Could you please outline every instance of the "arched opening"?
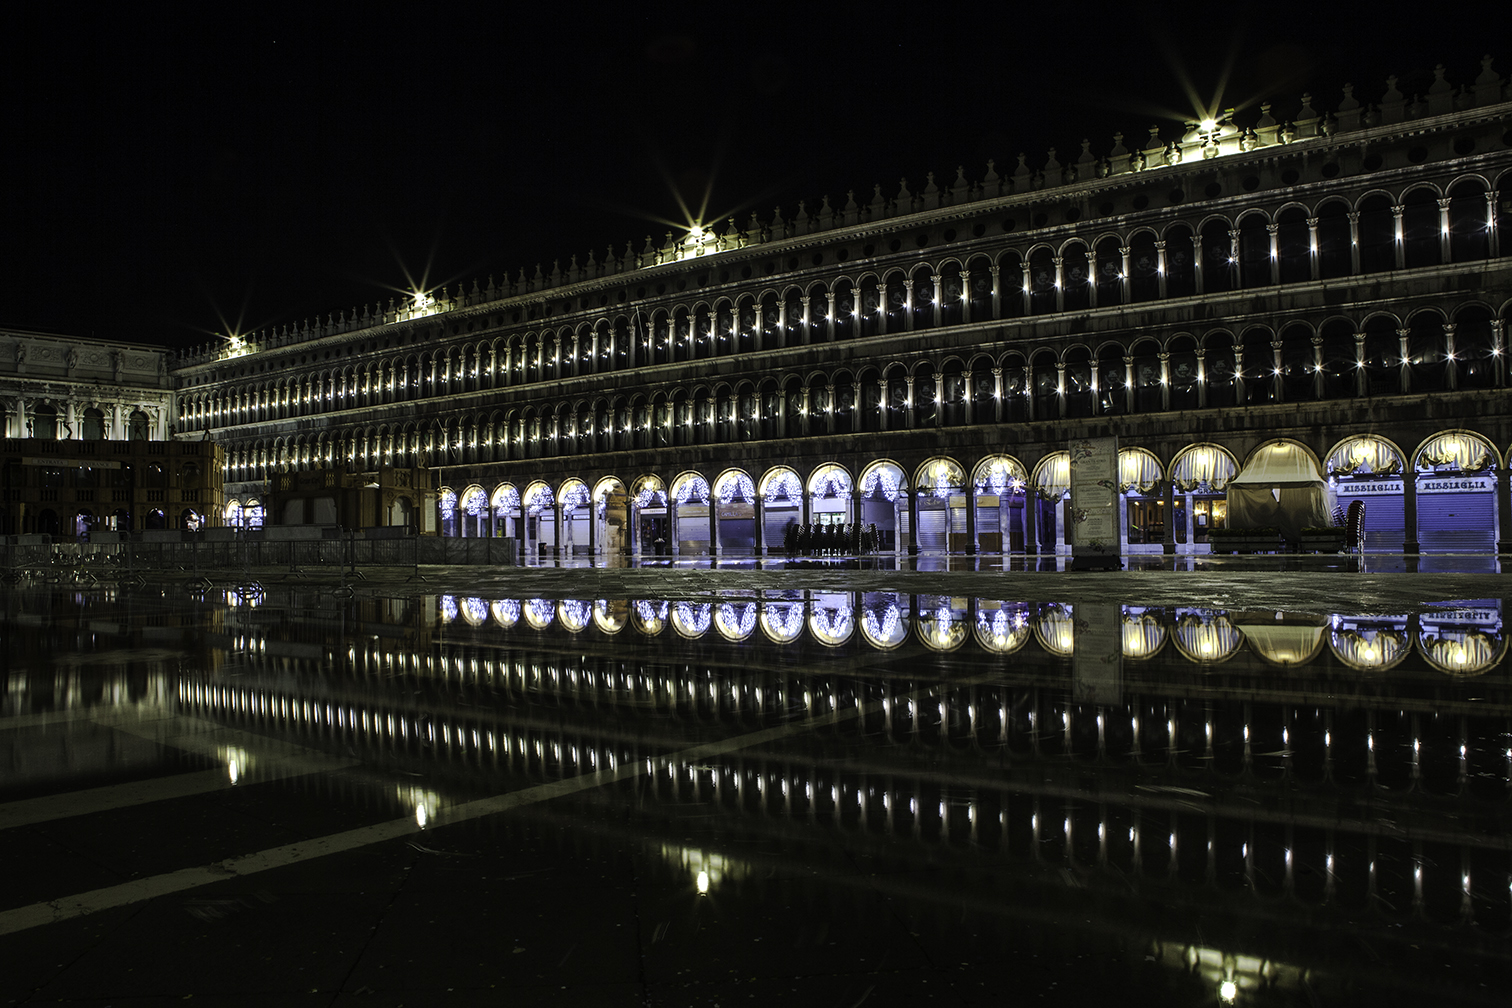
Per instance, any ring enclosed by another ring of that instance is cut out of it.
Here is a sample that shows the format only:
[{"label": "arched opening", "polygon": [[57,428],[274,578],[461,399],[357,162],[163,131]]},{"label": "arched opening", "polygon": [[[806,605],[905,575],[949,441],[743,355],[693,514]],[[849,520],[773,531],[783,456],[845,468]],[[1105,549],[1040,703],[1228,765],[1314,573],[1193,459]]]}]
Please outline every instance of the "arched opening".
[{"label": "arched opening", "polygon": [[795,470],[785,466],[778,466],[769,470],[762,476],[759,488],[763,506],[764,541],[768,552],[781,548],[789,554],[793,551],[798,529],[803,522],[803,491],[802,482]]},{"label": "arched opening", "polygon": [[1134,382],[1133,395],[1136,411],[1142,413],[1164,411],[1164,387],[1159,346],[1154,340],[1144,339],[1135,344],[1132,353]]},{"label": "arched opening", "polygon": [[1143,448],[1125,448],[1118,451],[1119,489],[1125,500],[1124,521],[1120,536],[1128,552],[1159,552],[1164,541],[1167,519],[1162,491],[1162,466],[1154,454]]},{"label": "arched opening", "polygon": [[915,541],[920,554],[966,553],[970,544],[967,525],[968,490],[965,470],[957,461],[947,457],[935,457],[924,462],[915,473],[915,508],[918,524]]},{"label": "arched opening", "polygon": [[490,533],[489,509],[487,496],[482,487],[474,484],[463,491],[458,500],[458,529],[457,534],[462,537],[472,538],[485,537]]},{"label": "arched opening", "polygon": [[1404,463],[1400,451],[1385,439],[1372,435],[1358,435],[1345,440],[1332,449],[1325,460],[1325,472],[1333,488],[1339,507],[1346,508],[1355,501],[1362,502],[1364,509],[1362,528],[1366,551],[1401,552],[1405,539],[1403,476]]},{"label": "arched opening", "polygon": [[1312,265],[1311,236],[1306,213],[1302,208],[1293,206],[1285,209],[1276,218],[1276,239],[1279,262],[1279,280],[1284,284],[1307,282],[1312,278]]},{"label": "arched opening", "polygon": [[852,479],[848,470],[837,463],[825,463],[816,468],[810,475],[807,486],[810,520],[811,524],[822,526],[829,525],[844,526],[854,520],[851,513],[851,501]]},{"label": "arched opening", "polygon": [[1396,269],[1397,243],[1396,228],[1392,203],[1386,195],[1377,193],[1366,198],[1359,204],[1357,228],[1360,271],[1366,273],[1389,271]]},{"label": "arched opening", "polygon": [[711,555],[710,488],[702,474],[690,471],[681,474],[674,479],[671,486],[671,496],[675,506],[673,513],[673,538],[678,555]]},{"label": "arched opening", "polygon": [[888,459],[871,462],[863,471],[859,482],[861,515],[859,521],[870,530],[874,528],[876,533],[873,538],[878,552],[896,552],[900,546],[899,530],[906,527],[906,516],[900,514],[900,501],[907,502],[908,478],[900,466]]},{"label": "arched opening", "polygon": [[1416,537],[1424,554],[1482,554],[1477,560],[1460,557],[1442,564],[1425,557],[1423,569],[1475,569],[1494,570],[1497,538],[1496,487],[1497,454],[1493,446],[1478,434],[1466,431],[1447,431],[1428,439],[1413,453],[1417,519]]},{"label": "arched opening", "polygon": [[1449,191],[1449,206],[1448,211],[1450,259],[1456,263],[1488,258],[1490,251],[1491,221],[1488,216],[1490,207],[1484,185],[1477,179],[1464,179],[1454,184]]},{"label": "arched opening", "polygon": [[1191,229],[1184,225],[1177,225],[1168,229],[1164,234],[1166,268],[1166,296],[1171,297],[1186,297],[1196,294],[1196,273]]},{"label": "arched opening", "polygon": [[1169,376],[1167,390],[1170,410],[1196,409],[1200,404],[1199,389],[1199,367],[1195,339],[1189,335],[1178,335],[1170,340],[1167,346]]},{"label": "arched opening", "polygon": [[1033,546],[1038,553],[1063,554],[1067,552],[1065,512],[1070,486],[1070,457],[1068,452],[1060,451],[1045,456],[1035,468],[1031,481],[1034,499],[1029,503],[1034,512],[1030,516],[1034,524]]},{"label": "arched opening", "polygon": [[985,457],[975,468],[972,479],[976,524],[976,548],[978,553],[995,554],[1023,553],[1025,549],[1025,510],[1028,475],[1021,463],[1011,456],[998,454]]},{"label": "arched opening", "polygon": [[1063,311],[1086,311],[1090,305],[1092,286],[1092,265],[1089,260],[1087,246],[1074,242],[1062,249],[1062,265],[1061,300]]},{"label": "arched opening", "polygon": [[648,474],[638,478],[632,486],[629,499],[630,525],[633,540],[630,545],[633,552],[644,555],[666,556],[671,554],[671,531],[667,508],[668,500],[664,483],[658,476]]},{"label": "arched opening", "polygon": [[1401,352],[1396,320],[1388,316],[1376,315],[1366,322],[1362,361],[1365,374],[1366,393],[1370,395],[1395,394],[1401,391]]},{"label": "arched opening", "polygon": [[1130,240],[1128,263],[1131,300],[1135,303],[1159,299],[1161,286],[1160,257],[1154,232],[1142,230],[1133,235]]},{"label": "arched opening", "polygon": [[1064,361],[1066,416],[1071,417],[1089,417],[1095,414],[1096,403],[1090,350],[1084,346],[1073,346],[1066,351]]},{"label": "arched opening", "polygon": [[757,554],[756,529],[756,489],[750,475],[741,469],[729,469],[719,475],[714,482],[712,507],[716,510],[719,552],[724,555],[750,556]]},{"label": "arched opening", "polygon": [[57,410],[52,404],[42,403],[33,406],[28,423],[31,429],[28,436],[34,438],[52,440],[58,437],[59,420]]},{"label": "arched opening", "polygon": [[1173,520],[1173,537],[1179,552],[1195,553],[1210,551],[1209,530],[1225,528],[1227,511],[1226,492],[1228,482],[1238,473],[1238,467],[1232,455],[1224,448],[1211,444],[1197,444],[1183,449],[1173,461],[1170,469],[1176,514]]},{"label": "arched opening", "polygon": [[529,485],[522,496],[523,526],[523,553],[527,564],[535,564],[557,550],[560,545],[557,526],[554,495],[549,485],[540,480]]},{"label": "arched opening", "polygon": [[1317,211],[1317,254],[1320,278],[1331,279],[1349,276],[1353,271],[1352,235],[1349,219],[1349,205],[1341,200],[1332,200],[1324,203]]},{"label": "arched opening", "polygon": [[1443,234],[1437,191],[1424,185],[1408,193],[1403,201],[1401,221],[1405,264],[1408,269],[1439,265],[1442,261]]}]

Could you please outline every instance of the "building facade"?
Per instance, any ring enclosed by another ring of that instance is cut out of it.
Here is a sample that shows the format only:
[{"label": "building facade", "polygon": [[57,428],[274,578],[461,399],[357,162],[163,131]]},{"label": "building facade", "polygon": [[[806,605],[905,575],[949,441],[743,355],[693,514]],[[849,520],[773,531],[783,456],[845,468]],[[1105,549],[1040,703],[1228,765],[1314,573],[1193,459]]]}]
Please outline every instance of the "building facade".
[{"label": "building facade", "polygon": [[884,549],[912,552],[1059,552],[1067,542],[1068,441],[1083,437],[1118,437],[1128,551],[1205,552],[1208,530],[1225,524],[1227,481],[1282,454],[1326,484],[1338,503],[1365,498],[1368,547],[1405,552],[1490,551],[1512,533],[1506,473],[1512,430],[1507,394],[1506,325],[1512,314],[1512,95],[1488,58],[1475,79],[1455,85],[1441,68],[1424,96],[1387,91],[1368,103],[1346,88],[1330,110],[1308,97],[1242,124],[1229,115],[1095,152],[997,172],[864,195],[703,227],[499,282],[493,279],[235,340],[176,360],[177,428],[183,438],[211,437],[225,447],[228,513],[261,506],[277,473],[341,467],[355,473],[420,466],[433,470],[435,500],[411,499],[445,536],[514,535],[529,555],[650,552],[658,539],[673,553],[735,555],[778,551],[791,524],[876,524]]},{"label": "building facade", "polygon": [[0,335],[0,535],[41,534],[67,539],[86,537],[91,533],[199,527],[222,519],[224,454],[215,442],[173,442],[174,393],[168,367],[172,354],[166,349],[65,336],[5,330]]}]

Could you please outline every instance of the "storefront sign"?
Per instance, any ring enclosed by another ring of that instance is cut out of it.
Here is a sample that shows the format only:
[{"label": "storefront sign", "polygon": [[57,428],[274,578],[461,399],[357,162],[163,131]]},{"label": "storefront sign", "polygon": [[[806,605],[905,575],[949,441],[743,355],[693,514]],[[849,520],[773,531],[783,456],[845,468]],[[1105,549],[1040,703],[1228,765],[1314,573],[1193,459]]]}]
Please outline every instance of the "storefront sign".
[{"label": "storefront sign", "polygon": [[[1417,494],[1435,494],[1481,492],[1492,492],[1495,488],[1495,476],[1486,475],[1450,477],[1430,476],[1420,477],[1417,486]],[[1403,493],[1404,487],[1401,479],[1337,483],[1336,492],[1338,496],[1365,496]]]},{"label": "storefront sign", "polygon": [[1417,492],[1421,494],[1478,492],[1489,492],[1495,489],[1495,480],[1493,476],[1430,477],[1421,478],[1417,484]]},{"label": "storefront sign", "polygon": [[1000,499],[998,495],[979,495],[977,498],[977,506],[981,508],[995,507],[999,506]]},{"label": "storefront sign", "polygon": [[122,463],[118,461],[103,461],[91,459],[39,457],[22,457],[21,464],[25,466],[41,466],[59,468],[73,468],[122,469]]},{"label": "storefront sign", "polygon": [[1390,494],[1399,494],[1403,492],[1403,484],[1401,480],[1378,480],[1380,481],[1342,482],[1337,485],[1336,492],[1338,496],[1360,496]]}]

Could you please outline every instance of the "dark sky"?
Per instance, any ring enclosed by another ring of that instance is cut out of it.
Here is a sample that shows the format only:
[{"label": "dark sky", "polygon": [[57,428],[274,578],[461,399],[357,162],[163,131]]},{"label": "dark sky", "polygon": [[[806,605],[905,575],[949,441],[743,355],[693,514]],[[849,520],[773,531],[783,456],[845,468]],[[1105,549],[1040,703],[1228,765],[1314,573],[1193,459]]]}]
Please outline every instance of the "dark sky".
[{"label": "dark sky", "polygon": [[[1407,22],[1380,4],[1363,17],[1270,5],[1261,15],[1197,14],[1207,6],[1147,4],[1111,19],[1092,3],[911,5],[623,5],[351,5],[214,5],[52,5],[12,19],[1,48],[7,142],[0,161],[4,214],[1,325],[183,346],[384,299],[422,277],[430,286],[543,264],[664,233],[682,195],[696,210],[708,190],[710,215],[791,213],[799,198],[843,204],[848,187],[867,199],[876,181],[891,195],[904,174],[916,192],[931,169],[947,185],[959,163],[977,180],[991,156],[1006,175],[1021,150],[1037,165],[1050,145],[1073,160],[1084,137],[1104,153],[1116,129],[1138,138],[1156,121],[1174,138],[1189,107],[1183,76],[1209,101],[1227,65],[1226,106],[1269,96],[1286,112],[1309,87],[1326,110],[1347,81],[1364,101],[1380,97],[1388,72],[1403,76],[1402,91],[1424,89],[1441,61],[1455,84],[1473,80],[1483,51],[1510,37],[1506,14],[1472,20],[1450,4],[1433,20],[1416,4]],[[1512,70],[1512,46],[1495,54],[1502,74]]]}]

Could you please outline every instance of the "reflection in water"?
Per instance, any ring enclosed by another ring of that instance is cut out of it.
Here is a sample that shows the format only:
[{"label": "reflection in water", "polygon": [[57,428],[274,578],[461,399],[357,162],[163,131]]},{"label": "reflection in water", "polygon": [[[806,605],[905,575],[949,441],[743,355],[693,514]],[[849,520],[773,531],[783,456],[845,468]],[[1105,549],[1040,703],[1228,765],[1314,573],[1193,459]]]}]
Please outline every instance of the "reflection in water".
[{"label": "reflection in water", "polygon": [[[1209,1002],[1422,985],[1430,973],[1469,1000],[1496,973],[1512,912],[1508,819],[1512,710],[1500,600],[1416,614],[1315,617],[1194,607],[1108,607],[896,593],[789,592],[686,599],[364,599],[330,608],[273,596],[257,606],[197,604],[155,659],[120,668],[107,654],[141,654],[143,629],[87,600],[33,597],[52,625],[101,624],[97,656],[13,639],[7,715],[142,703],[238,729],[245,740],[216,753],[232,783],[249,780],[261,737],[356,757],[374,781],[371,799],[425,827],[454,802],[627,767],[634,776],[598,790],[593,801],[617,805],[610,824],[563,799],[545,810],[567,835],[581,831],[654,850],[690,891],[730,900],[776,870],[851,879],[856,856],[906,868],[868,880],[910,913],[974,913],[1084,942],[1105,930],[1171,975],[1200,979]],[[1442,981],[1420,949],[1451,949],[1465,971]],[[1331,936],[1371,929],[1372,959]],[[763,741],[710,756],[710,743],[758,735]],[[910,872],[938,871],[937,883],[909,887]],[[688,841],[683,817],[696,815],[703,835]],[[840,892],[830,912],[843,927],[847,903]]]}]

